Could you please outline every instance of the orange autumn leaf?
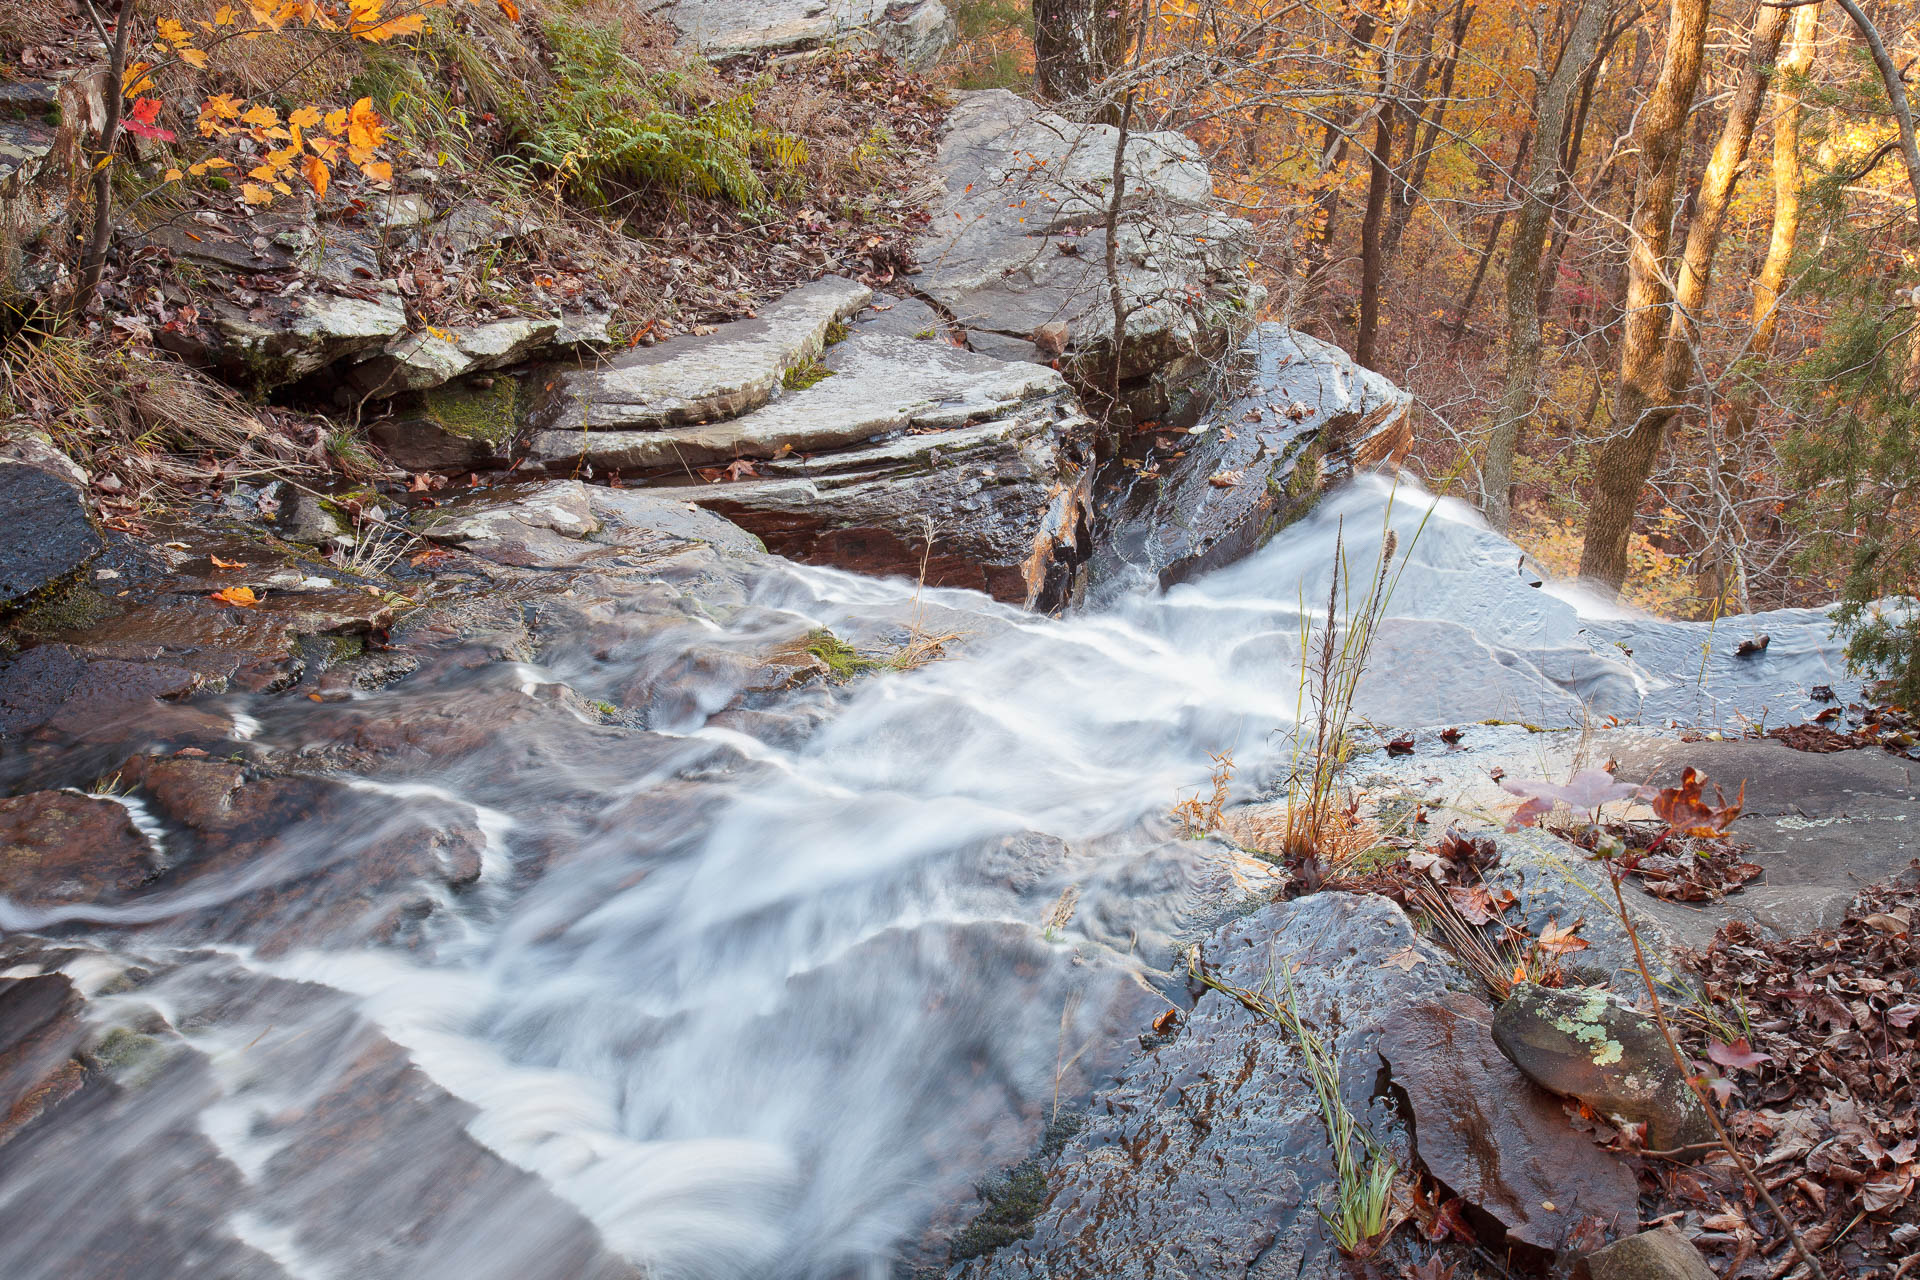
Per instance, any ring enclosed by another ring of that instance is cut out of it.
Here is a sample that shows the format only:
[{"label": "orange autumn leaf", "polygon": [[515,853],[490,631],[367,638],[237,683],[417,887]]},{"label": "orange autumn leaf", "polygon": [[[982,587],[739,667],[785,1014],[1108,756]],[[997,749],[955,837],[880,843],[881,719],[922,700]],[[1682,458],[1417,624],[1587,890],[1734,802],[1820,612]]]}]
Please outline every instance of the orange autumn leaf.
[{"label": "orange autumn leaf", "polygon": [[317,197],[324,198],[330,183],[330,171],[324,160],[319,155],[307,155],[302,163],[303,174]]},{"label": "orange autumn leaf", "polygon": [[248,608],[255,606],[258,602],[258,598],[250,587],[238,586],[224,589],[211,593],[210,598],[230,606]]},{"label": "orange autumn leaf", "polygon": [[216,569],[230,570],[244,568],[243,562],[226,561],[216,554],[209,557],[211,563]]},{"label": "orange autumn leaf", "polygon": [[497,0],[501,12],[511,21],[519,22],[520,12],[515,0]]}]

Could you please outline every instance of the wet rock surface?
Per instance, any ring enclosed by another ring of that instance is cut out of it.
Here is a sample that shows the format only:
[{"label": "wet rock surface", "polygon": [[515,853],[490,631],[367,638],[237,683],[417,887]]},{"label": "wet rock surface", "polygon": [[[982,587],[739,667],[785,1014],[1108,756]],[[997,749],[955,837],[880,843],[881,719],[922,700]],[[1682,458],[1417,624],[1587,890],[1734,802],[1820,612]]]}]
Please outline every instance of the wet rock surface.
[{"label": "wet rock surface", "polygon": [[1031,352],[1033,335],[1047,325],[1065,325],[1059,353],[1070,375],[1083,368],[1088,378],[1110,378],[1117,345],[1126,401],[1139,417],[1183,418],[1203,406],[1201,372],[1235,345],[1264,295],[1244,272],[1252,227],[1213,209],[1211,176],[1194,142],[1175,132],[1132,133],[1124,158],[1128,179],[1117,248],[1121,289],[1130,314],[1117,340],[1105,269],[1107,205],[1118,133],[1112,126],[1074,124],[1004,89],[961,94],[935,162],[946,189],[918,250],[921,268],[913,287],[959,326],[975,349],[1018,359]]},{"label": "wet rock surface", "polygon": [[135,824],[129,807],[114,800],[67,791],[40,791],[0,799],[0,895],[34,907],[66,902],[109,903],[121,901],[159,873],[162,867],[158,854]]},{"label": "wet rock surface", "polygon": [[[1299,1056],[1282,1030],[1215,991],[1196,1002],[1178,1036],[1130,1065],[1114,1085],[1094,1096],[1085,1128],[1068,1142],[1048,1176],[1048,1199],[1030,1237],[958,1272],[965,1277],[1135,1277],[1336,1276],[1341,1268],[1313,1204],[1332,1176],[1326,1134]],[[1274,994],[1280,967],[1292,964],[1303,1015],[1336,1054],[1347,1103],[1382,1135],[1391,1129],[1386,1108],[1376,1097],[1381,1029],[1395,1010],[1438,996],[1446,987],[1450,966],[1420,943],[1403,913],[1382,898],[1324,894],[1270,906],[1220,927],[1201,942],[1202,952],[1224,982]]]},{"label": "wet rock surface", "polygon": [[1554,989],[1523,983],[1498,1010],[1492,1024],[1492,1036],[1504,1054],[1530,1079],[1552,1093],[1580,1100],[1602,1114],[1645,1126],[1648,1149],[1673,1151],[1713,1141],[1713,1131],[1699,1101],[1686,1082],[1654,1020],[1599,988]]},{"label": "wet rock surface", "polygon": [[1508,1241],[1555,1255],[1587,1219],[1598,1219],[1609,1236],[1634,1231],[1638,1224],[1638,1183],[1631,1170],[1573,1128],[1560,1100],[1535,1087],[1498,1049],[1491,1034],[1493,1012],[1473,997],[1456,994],[1391,1015],[1380,1038],[1380,1054],[1390,1065],[1394,1084],[1405,1092],[1412,1110],[1415,1154],[1428,1171],[1450,1190],[1496,1222]]},{"label": "wet rock surface", "polygon": [[1134,480],[1119,467],[1108,470],[1118,492],[1099,494],[1098,515],[1107,530],[1090,566],[1092,591],[1146,574],[1164,587],[1244,557],[1309,509],[1324,491],[1355,472],[1394,461],[1410,443],[1410,396],[1376,373],[1356,365],[1335,346],[1274,324],[1261,324],[1241,346],[1223,380],[1225,395],[1167,452],[1176,458],[1149,453],[1146,468],[1159,474]]},{"label": "wet rock surface", "polygon": [[38,467],[0,460],[0,509],[8,514],[0,534],[0,610],[11,606],[63,579],[87,563],[104,546],[87,515],[81,495],[72,484]]}]

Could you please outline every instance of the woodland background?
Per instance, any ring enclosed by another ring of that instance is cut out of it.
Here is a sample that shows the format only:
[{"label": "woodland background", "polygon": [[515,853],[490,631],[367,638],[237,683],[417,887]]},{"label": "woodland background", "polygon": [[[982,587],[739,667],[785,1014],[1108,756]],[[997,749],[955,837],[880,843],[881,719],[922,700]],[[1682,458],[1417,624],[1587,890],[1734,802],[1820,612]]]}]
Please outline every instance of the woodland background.
[{"label": "woodland background", "polygon": [[1696,617],[1847,599],[1858,655],[1907,672],[1912,648],[1903,615],[1878,613],[1868,602],[1913,591],[1915,209],[1910,118],[1902,82],[1920,52],[1907,3],[1769,3],[1750,0],[1378,0],[1367,4],[1208,0],[979,0],[963,5],[958,83],[1035,89],[1073,110],[1115,121],[1130,100],[1132,129],[1177,128],[1201,140],[1226,192],[1262,230],[1260,261],[1274,317],[1336,341],[1413,392],[1421,412],[1416,463],[1429,479],[1474,502],[1544,563],[1660,613]]}]

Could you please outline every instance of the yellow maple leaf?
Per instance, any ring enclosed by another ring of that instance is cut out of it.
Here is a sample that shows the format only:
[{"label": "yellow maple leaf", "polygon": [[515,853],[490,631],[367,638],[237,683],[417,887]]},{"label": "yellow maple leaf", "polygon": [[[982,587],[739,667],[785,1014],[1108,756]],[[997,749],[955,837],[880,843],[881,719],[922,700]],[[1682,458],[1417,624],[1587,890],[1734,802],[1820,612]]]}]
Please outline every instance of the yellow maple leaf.
[{"label": "yellow maple leaf", "polygon": [[354,103],[349,110],[347,125],[347,135],[350,145],[371,150],[379,146],[386,136],[384,126],[369,97],[363,97]]},{"label": "yellow maple leaf", "polygon": [[381,42],[403,36],[423,33],[426,26],[424,17],[414,14],[391,19],[381,23],[377,26],[357,33],[362,38],[372,42]]},{"label": "yellow maple leaf", "polygon": [[220,93],[209,97],[202,106],[202,114],[210,114],[221,119],[239,119],[242,103],[230,94]]},{"label": "yellow maple leaf", "polygon": [[390,163],[384,162],[363,163],[360,167],[363,173],[369,180],[379,183],[390,183],[392,179],[392,167]]},{"label": "yellow maple leaf", "polygon": [[203,51],[192,48],[183,48],[179,50],[180,59],[195,68],[204,69],[209,65],[210,60],[208,54]]},{"label": "yellow maple leaf", "polygon": [[236,586],[210,593],[210,598],[230,606],[247,608],[254,607],[258,602],[258,598],[250,587]]},{"label": "yellow maple leaf", "polygon": [[327,132],[337,137],[342,134],[346,126],[349,114],[345,108],[329,111],[324,118],[324,126]]},{"label": "yellow maple leaf", "polygon": [[230,4],[222,4],[216,11],[213,17],[213,25],[222,26],[234,25],[238,19],[238,12]]},{"label": "yellow maple leaf", "polygon": [[163,180],[169,182],[182,180],[184,175],[180,169],[176,168],[168,168],[163,175]]},{"label": "yellow maple leaf", "polygon": [[310,106],[303,106],[291,112],[287,120],[292,126],[303,129],[309,129],[321,123],[321,113],[317,108]]},{"label": "yellow maple leaf", "polygon": [[159,39],[175,45],[190,44],[194,38],[193,33],[173,18],[163,17],[156,21],[156,33]]},{"label": "yellow maple leaf", "polygon": [[279,122],[279,115],[273,108],[257,105],[248,109],[240,118],[245,123],[260,128],[276,126]]}]

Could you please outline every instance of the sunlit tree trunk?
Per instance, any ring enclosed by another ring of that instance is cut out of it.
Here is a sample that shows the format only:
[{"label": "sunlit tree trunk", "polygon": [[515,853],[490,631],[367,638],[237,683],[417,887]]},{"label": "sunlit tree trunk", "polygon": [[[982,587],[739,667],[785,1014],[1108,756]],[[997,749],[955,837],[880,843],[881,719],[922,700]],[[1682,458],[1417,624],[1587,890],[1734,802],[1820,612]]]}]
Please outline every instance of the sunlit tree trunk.
[{"label": "sunlit tree trunk", "polygon": [[1632,221],[1626,311],[1622,325],[1620,372],[1612,410],[1612,437],[1600,455],[1583,544],[1579,575],[1611,595],[1624,583],[1628,561],[1628,541],[1637,501],[1661,442],[1666,398],[1665,355],[1671,298],[1665,276],[1681,149],[1701,69],[1709,8],[1707,0],[1670,0],[1664,60],[1658,79],[1636,125],[1633,140],[1639,151],[1639,177]]},{"label": "sunlit tree trunk", "polygon": [[1491,526],[1505,531],[1511,519],[1509,492],[1515,451],[1521,428],[1534,409],[1541,353],[1541,331],[1538,308],[1541,260],[1561,179],[1561,139],[1567,128],[1573,95],[1597,49],[1608,6],[1607,0],[1582,0],[1558,62],[1541,91],[1535,129],[1539,139],[1508,258],[1506,279],[1508,331],[1506,379],[1495,423],[1482,463],[1482,505]]},{"label": "sunlit tree trunk", "polygon": [[1378,369],[1377,347],[1379,299],[1385,264],[1381,241],[1391,178],[1390,153],[1393,143],[1393,108],[1390,100],[1383,104],[1377,116],[1370,166],[1369,188],[1361,232],[1361,295],[1354,358],[1363,368]]},{"label": "sunlit tree trunk", "polygon": [[[1752,311],[1754,327],[1748,350],[1751,359],[1762,362],[1774,350],[1780,309],[1798,235],[1803,170],[1800,156],[1802,107],[1797,82],[1812,65],[1819,24],[1819,5],[1806,5],[1794,11],[1794,26],[1777,66],[1785,81],[1775,85],[1772,172],[1774,202],[1768,252],[1753,286]],[[1718,523],[1722,527],[1699,583],[1701,595],[1716,613],[1727,607],[1744,612],[1751,608],[1743,554],[1739,511],[1745,488],[1738,460],[1759,416],[1755,395],[1743,390],[1733,397],[1726,416],[1726,429],[1715,460],[1716,498],[1725,508]]]}]

